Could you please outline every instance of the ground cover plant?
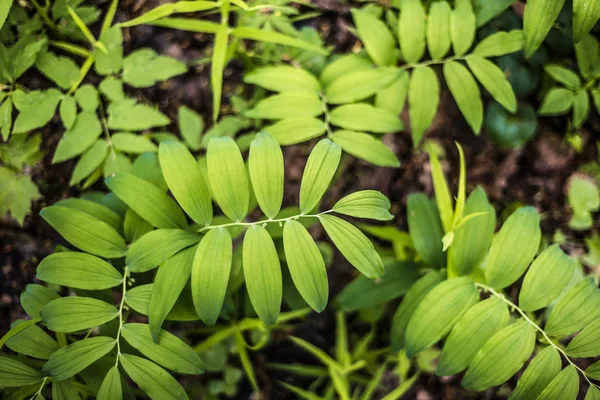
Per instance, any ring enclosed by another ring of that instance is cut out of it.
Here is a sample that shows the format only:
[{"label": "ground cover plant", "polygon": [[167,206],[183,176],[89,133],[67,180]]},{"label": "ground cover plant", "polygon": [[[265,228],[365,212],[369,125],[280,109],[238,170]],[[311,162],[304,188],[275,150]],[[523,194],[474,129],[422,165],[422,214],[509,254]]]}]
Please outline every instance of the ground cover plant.
[{"label": "ground cover plant", "polygon": [[419,0],[340,2],[287,0],[143,2],[65,0],[41,3],[31,1],[0,4],[0,295],[0,397],[10,399],[228,399],[357,399],[446,398],[595,399],[600,397],[600,291],[598,287],[600,184],[598,2],[578,0]]}]

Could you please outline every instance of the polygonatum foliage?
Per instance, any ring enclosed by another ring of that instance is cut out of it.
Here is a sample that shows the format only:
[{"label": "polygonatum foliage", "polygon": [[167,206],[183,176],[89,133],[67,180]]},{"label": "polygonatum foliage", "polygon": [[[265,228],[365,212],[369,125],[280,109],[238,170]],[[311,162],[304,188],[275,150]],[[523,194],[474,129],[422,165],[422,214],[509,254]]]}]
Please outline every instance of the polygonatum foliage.
[{"label": "polygonatum foliage", "polygon": [[[251,144],[247,166],[234,140],[228,137],[214,138],[208,143],[206,181],[198,163],[182,143],[171,141],[161,142],[158,153],[159,169],[143,178],[132,173],[118,173],[106,178],[106,184],[111,190],[111,208],[99,203],[97,198],[63,200],[42,210],[41,215],[74,249],[55,253],[45,258],[37,268],[37,277],[48,284],[69,287],[77,295],[62,297],[51,288],[37,284],[29,285],[20,301],[32,320],[18,322],[4,339],[9,348],[26,356],[47,360],[40,370],[36,365],[5,357],[0,358],[0,387],[25,387],[33,393],[52,381],[53,390],[73,390],[70,378],[78,374],[86,381],[91,373],[101,380],[96,387],[98,398],[112,400],[121,396],[121,369],[152,398],[188,398],[184,390],[163,367],[179,373],[201,374],[203,366],[198,354],[181,340],[161,328],[165,320],[191,321],[200,319],[213,325],[219,317],[232,278],[242,273],[253,308],[264,323],[273,324],[278,319],[282,298],[282,259],[286,263],[297,290],[314,310],[323,311],[328,299],[328,283],[323,256],[304,225],[313,220],[320,222],[334,244],[353,266],[372,279],[384,274],[383,264],[373,245],[356,227],[333,213],[362,218],[390,220],[389,201],[379,192],[367,190],[351,194],[338,201],[330,210],[318,212],[319,205],[337,169],[341,154],[339,146],[325,138],[310,153],[303,175],[297,208],[281,209],[284,185],[284,168],[282,152],[276,140],[269,133],[259,133]],[[242,271],[231,270],[234,239],[242,236]],[[131,310],[148,316],[148,324],[126,322]],[[256,203],[265,215],[250,223],[246,218]],[[116,306],[110,289],[121,287],[121,296]],[[214,216],[213,199],[225,216]],[[61,346],[44,328],[57,333]],[[167,187],[153,184],[163,178]],[[143,355],[131,354],[129,345]],[[132,286],[137,280],[151,283]],[[274,238],[283,245],[281,250],[276,246]]]},{"label": "polygonatum foliage", "polygon": [[[366,10],[354,9],[352,13],[358,36],[362,42],[370,58],[377,68],[367,64],[363,68],[380,86],[370,85],[371,90],[360,94],[362,98],[376,94],[376,102],[396,115],[403,109],[407,96],[411,130],[414,146],[418,145],[436,115],[440,97],[440,84],[435,68],[436,64],[442,66],[443,77],[461,112],[475,134],[479,134],[483,121],[483,105],[478,81],[496,101],[513,114],[517,108],[516,99],[512,88],[502,71],[489,58],[516,52],[523,47],[523,32],[518,30],[493,34],[481,41],[472,49],[477,27],[477,17],[470,0],[455,0],[453,9],[447,1],[432,2],[427,11],[421,0],[406,0],[401,2],[399,16],[392,11],[386,14],[386,23]],[[346,79],[358,90],[364,88],[357,83],[360,71],[347,73]],[[452,47],[453,55],[447,56]],[[429,59],[424,58],[427,51]]]}]

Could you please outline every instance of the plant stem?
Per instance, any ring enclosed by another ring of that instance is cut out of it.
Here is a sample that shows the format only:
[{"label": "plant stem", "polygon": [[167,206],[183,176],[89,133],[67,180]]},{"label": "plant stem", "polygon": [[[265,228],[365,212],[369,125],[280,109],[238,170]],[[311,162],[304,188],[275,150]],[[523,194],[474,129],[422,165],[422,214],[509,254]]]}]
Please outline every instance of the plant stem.
[{"label": "plant stem", "polygon": [[32,0],[32,3],[38,12],[41,17],[51,30],[56,31],[57,31],[57,27],[54,23],[49,17],[47,12],[47,8],[40,6],[39,4],[36,0]]},{"label": "plant stem", "polygon": [[87,74],[91,68],[94,63],[94,58],[93,54],[90,54],[90,55],[86,60],[82,66],[80,70],[80,76],[77,82],[74,83],[67,94],[71,95],[76,91],[87,75]]},{"label": "plant stem", "polygon": [[236,226],[248,226],[260,225],[268,223],[282,223],[286,222],[290,220],[295,220],[301,218],[318,218],[322,215],[327,214],[333,212],[333,210],[326,210],[328,211],[321,212],[317,214],[301,214],[279,219],[271,219],[263,220],[252,222],[234,222],[225,224],[217,225],[213,225],[207,226],[198,230],[197,232],[204,232],[213,229],[220,228],[224,228]]},{"label": "plant stem", "polygon": [[50,377],[45,377],[42,382],[40,387],[37,392],[33,394],[33,396],[29,399],[31,400],[35,399],[38,395],[41,395],[41,391],[42,391],[46,383],[49,378]]},{"label": "plant stem", "polygon": [[124,323],[123,312],[125,301],[126,294],[127,290],[127,280],[129,276],[129,270],[127,266],[124,267],[122,286],[122,297],[120,302],[119,311],[119,326],[116,337],[117,353],[115,364],[117,368],[119,361],[121,353],[120,340],[121,333]]},{"label": "plant stem", "polygon": [[591,382],[584,370],[575,364],[561,347],[555,344],[544,330],[535,322],[521,309],[503,294],[496,291],[492,288],[481,283],[475,283],[476,286],[484,291],[489,293],[498,298],[518,313],[535,329],[540,332],[546,342],[557,350],[566,360],[570,364],[576,368],[590,385],[600,389],[600,386],[599,386]]}]

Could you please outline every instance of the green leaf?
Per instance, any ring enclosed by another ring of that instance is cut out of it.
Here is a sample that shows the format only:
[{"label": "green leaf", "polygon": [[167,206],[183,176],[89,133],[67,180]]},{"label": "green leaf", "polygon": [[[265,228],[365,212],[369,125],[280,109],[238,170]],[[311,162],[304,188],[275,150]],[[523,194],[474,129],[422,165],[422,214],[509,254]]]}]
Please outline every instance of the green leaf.
[{"label": "green leaf", "polygon": [[565,114],[571,107],[573,103],[574,93],[570,90],[557,87],[549,89],[544,97],[541,105],[537,112],[541,115],[558,115]]},{"label": "green leaf", "polygon": [[390,207],[390,202],[388,198],[379,191],[371,190],[363,190],[351,194],[341,199],[333,206],[333,210],[338,213],[359,218],[365,218],[385,221],[393,218],[389,211]]},{"label": "green leaf", "polygon": [[584,36],[582,40],[575,44],[575,51],[577,63],[582,76],[587,79],[600,77],[600,58],[598,41],[592,36],[588,34]]},{"label": "green leaf", "polygon": [[477,44],[473,51],[473,55],[475,55],[483,58],[500,56],[516,52],[522,49],[524,41],[523,31],[519,30],[512,30],[507,32],[501,31],[491,34]]},{"label": "green leaf", "polygon": [[116,150],[126,153],[133,154],[139,154],[147,152],[156,152],[158,147],[146,136],[125,132],[120,132],[112,135],[111,140],[112,144]]},{"label": "green leaf", "polygon": [[319,136],[326,132],[326,128],[322,120],[314,118],[301,117],[299,118],[293,118],[283,119],[262,129],[267,132],[268,132],[278,141],[280,145],[288,145],[300,143]]},{"label": "green leaf", "polygon": [[402,2],[400,16],[398,22],[398,31],[400,47],[404,60],[409,64],[413,64],[418,62],[424,54],[425,50],[426,32],[426,15],[425,10],[420,0],[405,0]]},{"label": "green leaf", "polygon": [[134,175],[127,173],[120,173],[106,179],[105,182],[112,192],[144,219],[157,228],[187,228],[187,223],[186,219],[178,205],[159,188],[151,183]]},{"label": "green leaf", "polygon": [[575,268],[575,261],[561,250],[559,244],[554,244],[545,250],[535,259],[524,278],[519,297],[519,304],[520,308],[526,311],[534,311],[546,307],[562,293],[569,283]]},{"label": "green leaf", "polygon": [[573,28],[573,39],[575,43],[580,42],[590,31],[598,21],[600,18],[600,4],[597,2],[590,2],[582,0],[574,0],[573,5],[572,16],[573,20],[572,24]]},{"label": "green leaf", "polygon": [[281,45],[293,47],[318,53],[326,56],[329,52],[320,47],[306,41],[280,33],[275,31],[263,29],[258,29],[250,27],[237,27],[232,30],[232,35],[240,39],[245,39],[268,43],[280,44]]},{"label": "green leaf", "polygon": [[40,215],[47,222],[64,238],[74,246],[86,252],[106,258],[119,258],[125,255],[127,247],[123,238],[109,225],[79,210],[60,206],[50,206],[45,208],[40,211]]},{"label": "green leaf", "polygon": [[576,89],[581,86],[581,82],[579,76],[574,72],[566,68],[559,65],[553,64],[545,65],[544,68],[545,72],[549,75],[556,81],[563,84],[570,89]]},{"label": "green leaf", "polygon": [[216,32],[212,58],[211,71],[211,79],[210,81],[213,92],[213,121],[216,121],[218,117],[221,105],[223,81],[223,75],[227,62],[227,53],[229,38],[229,30],[222,25],[219,30]]},{"label": "green leaf", "polygon": [[152,291],[148,307],[149,324],[150,332],[154,341],[158,343],[160,329],[164,321],[175,305],[185,286],[191,274],[193,261],[196,251],[196,247],[190,247],[179,252],[160,265],[153,284]]},{"label": "green leaf", "polygon": [[455,0],[455,6],[450,15],[450,35],[455,55],[460,56],[464,55],[469,49],[474,41],[476,29],[476,17],[470,0]]},{"label": "green leaf", "polygon": [[368,54],[375,63],[380,66],[390,66],[396,61],[397,55],[394,38],[384,23],[376,17],[365,11],[356,9],[351,10],[353,20],[358,32],[359,37],[363,43]]},{"label": "green leaf", "polygon": [[317,207],[322,197],[326,191],[338,167],[341,156],[341,148],[329,139],[321,139],[313,149],[307,161],[302,178],[299,197],[299,203],[301,212],[305,214],[308,213]]},{"label": "green leaf", "polygon": [[97,399],[100,400],[122,400],[122,390],[120,373],[118,367],[119,366],[113,366],[108,372],[104,378],[98,392]]},{"label": "green leaf", "polygon": [[228,230],[223,228],[217,228],[211,230],[205,235],[197,249],[194,259],[192,270],[192,293],[196,310],[201,319],[208,325],[213,325],[217,320],[222,308],[226,292],[230,274],[232,262],[232,239]]},{"label": "green leaf", "polygon": [[[179,297],[166,318],[166,320],[177,321],[195,321],[199,320],[193,304],[192,295],[190,290],[184,290]],[[151,300],[154,284],[144,284],[146,285],[137,286],[127,291],[126,296],[126,300],[127,305],[140,314],[147,315],[149,314],[149,305]]]},{"label": "green leaf", "polygon": [[122,230],[123,220],[118,214],[103,204],[81,198],[82,199],[74,198],[68,198],[57,202],[53,205],[79,210],[111,226],[115,231],[119,232]]},{"label": "green leaf", "polygon": [[7,387],[18,387],[36,384],[42,380],[43,378],[40,372],[16,360],[6,357],[0,356],[0,387],[4,388]]},{"label": "green leaf", "polygon": [[408,195],[407,208],[407,219],[410,235],[415,249],[427,266],[434,268],[442,268],[446,263],[446,256],[442,249],[442,238],[444,234],[438,210],[432,200],[422,193],[416,193]]},{"label": "green leaf", "polygon": [[509,312],[505,303],[497,297],[491,297],[477,304],[467,311],[457,322],[446,341],[439,360],[436,372],[439,376],[447,376],[454,375],[467,368],[478,352],[490,338],[507,325],[509,321]]},{"label": "green leaf", "polygon": [[430,271],[413,284],[408,291],[393,316],[391,330],[391,343],[393,351],[397,352],[403,348],[405,344],[406,332],[406,328],[414,312],[425,296],[435,287],[443,281],[443,276],[437,271]]},{"label": "green leaf", "polygon": [[544,329],[549,336],[562,337],[571,334],[580,330],[588,325],[593,321],[600,317],[600,291],[591,277],[581,281],[563,293],[554,306],[547,321]]},{"label": "green leaf", "polygon": [[449,332],[466,311],[474,305],[479,299],[479,294],[472,280],[466,277],[450,279],[441,283],[430,290],[416,308],[409,321],[406,330],[406,353],[408,357],[412,357],[418,353],[428,348],[437,342]]},{"label": "green leaf", "polygon": [[474,0],[473,3],[477,19],[477,26],[480,27],[484,25],[488,22],[504,12],[508,8],[516,1],[514,0],[499,0],[491,2],[487,0]]},{"label": "green leaf", "polygon": [[527,58],[531,57],[543,42],[563,7],[565,0],[532,0],[525,5],[525,9],[523,18],[524,40],[525,38],[524,50]]},{"label": "green leaf", "polygon": [[472,361],[461,383],[463,387],[475,391],[482,391],[492,387],[500,385],[505,382],[519,370],[529,358],[535,347],[535,331],[527,321],[521,319],[502,329],[489,340],[485,344]]},{"label": "green leaf", "polygon": [[115,101],[108,106],[108,127],[113,130],[134,131],[139,131],[167,125],[170,123],[169,118],[153,107],[145,104],[138,104],[132,99],[125,99],[117,103]]},{"label": "green leaf", "polygon": [[100,300],[92,298],[69,296],[54,300],[44,306],[40,312],[43,321],[50,330],[57,332],[73,332],[102,325],[116,318],[120,312],[112,305]]},{"label": "green leaf", "polygon": [[99,106],[100,102],[99,95],[97,89],[93,85],[89,84],[85,84],[78,89],[75,93],[75,97],[80,107],[85,111],[96,111]]},{"label": "green leaf", "polygon": [[387,167],[398,167],[400,163],[395,154],[380,140],[367,133],[342,130],[337,130],[329,137],[332,141],[340,146],[345,152],[349,153],[358,158],[378,166]]},{"label": "green leaf", "polygon": [[508,286],[517,280],[525,271],[533,259],[539,247],[541,236],[538,212],[532,207],[521,207],[511,214],[504,223],[498,234],[494,238],[486,262],[485,275],[490,286],[500,289]]},{"label": "green leaf", "polygon": [[263,227],[258,225],[254,225],[247,230],[244,237],[243,248],[243,267],[246,286],[253,308],[264,323],[268,325],[274,324],[279,316],[282,298],[282,277],[280,264],[276,248],[271,237]]},{"label": "green leaf", "polygon": [[261,119],[277,119],[317,117],[323,113],[322,105],[317,93],[307,92],[286,92],[268,97],[260,101],[250,110],[246,112],[246,116],[250,118]]},{"label": "green leaf", "polygon": [[569,365],[558,374],[542,392],[538,397],[538,399],[553,399],[557,400],[566,399],[576,399],[579,391],[579,376],[576,367],[572,365]]},{"label": "green leaf", "polygon": [[165,141],[160,144],[159,151],[160,166],[166,182],[177,201],[190,217],[196,222],[201,225],[207,225],[211,222],[213,215],[212,205],[206,182],[195,159],[183,144],[173,141]]},{"label": "green leaf", "polygon": [[0,28],[2,28],[4,24],[12,6],[13,2],[12,0],[8,0],[10,1],[5,1],[0,4]]},{"label": "green leaf", "polygon": [[116,339],[104,336],[99,336],[80,340],[60,349],[51,355],[50,359],[44,365],[41,372],[47,375],[58,381],[70,378],[78,373],[111,351],[116,346]]},{"label": "green leaf", "polygon": [[408,92],[409,113],[413,146],[417,146],[425,133],[432,123],[436,113],[440,95],[440,88],[438,80],[434,70],[426,66],[421,66],[414,68],[410,78]]},{"label": "green leaf", "polygon": [[600,361],[596,361],[585,370],[586,376],[592,379],[597,380],[599,379],[600,375]]},{"label": "green leaf", "polygon": [[396,68],[388,67],[362,70],[360,70],[348,73],[339,77],[327,86],[325,95],[326,99],[329,104],[342,104],[351,103],[366,99],[381,90],[385,88],[395,81],[404,72]]},{"label": "green leaf", "polygon": [[[355,71],[372,69],[373,67],[371,62],[367,57],[351,53],[337,57],[325,66],[320,76],[320,80],[325,86],[329,86],[332,82],[341,77]],[[352,14],[358,13],[362,15],[367,14],[368,18],[371,18],[370,14],[361,11],[356,9],[351,10]],[[395,46],[393,36],[392,39],[392,50]],[[382,22],[375,18],[378,23]],[[374,41],[375,45],[380,42]],[[387,53],[383,55],[387,57]]]},{"label": "green leaf", "polygon": [[278,65],[259,68],[244,76],[244,82],[248,84],[253,84],[275,92],[320,92],[320,82],[311,74],[303,69],[285,65]]},{"label": "green leaf", "polygon": [[94,65],[96,73],[103,75],[118,74],[123,66],[123,38],[121,30],[119,26],[114,26],[102,33],[101,33],[99,42],[103,44],[107,51],[106,53],[97,47],[94,50]]},{"label": "green leaf", "polygon": [[127,253],[126,262],[132,272],[144,272],[154,268],[166,261],[181,250],[197,243],[201,238],[200,234],[179,229],[158,229],[148,233],[132,244]]},{"label": "green leaf", "polygon": [[33,66],[40,51],[46,48],[47,44],[47,39],[42,35],[22,35],[20,39],[9,49],[7,56],[10,61],[8,76],[9,75],[13,82],[26,72],[31,66]]},{"label": "green leaf", "polygon": [[245,165],[239,148],[233,139],[229,137],[211,138],[208,147],[207,154],[209,181],[214,197],[224,213],[233,221],[240,221],[244,219],[248,212],[250,199],[248,177]]},{"label": "green leaf", "polygon": [[123,88],[123,82],[119,79],[109,76],[104,79],[99,85],[98,87],[101,93],[110,101],[115,103],[119,103],[127,99]]},{"label": "green leaf", "polygon": [[283,241],[286,258],[289,270],[294,284],[303,298],[315,311],[319,312],[323,311],[327,303],[329,289],[327,274],[323,258],[316,244],[308,232],[299,222],[292,220],[285,221],[283,232]]},{"label": "green leaf", "polygon": [[250,177],[254,193],[261,209],[268,218],[273,219],[279,213],[282,204],[284,188],[284,163],[282,151],[277,141],[273,136],[266,132],[259,132],[253,141],[250,148],[248,164]]},{"label": "green leaf", "polygon": [[125,215],[124,224],[124,229],[125,237],[128,242],[132,243],[136,241],[144,235],[149,232],[153,230],[153,227],[146,221],[136,213],[132,209],[128,208]]},{"label": "green leaf", "polygon": [[97,257],[85,253],[73,252],[64,252],[52,254],[42,260],[36,271],[36,277],[41,280],[49,283],[76,288],[90,290],[98,290],[111,288],[120,285],[123,279],[120,273],[111,265],[105,261]]},{"label": "green leaf", "polygon": [[199,150],[202,146],[202,133],[204,129],[204,122],[201,115],[198,114],[194,111],[182,105],[178,110],[178,124],[179,130],[189,148],[195,151]]},{"label": "green leaf", "polygon": [[[216,34],[222,30],[222,25],[214,22],[188,18],[160,18],[149,23],[150,25],[181,30],[204,33]],[[177,3],[169,3],[169,5],[173,5]]]},{"label": "green leaf", "polygon": [[383,109],[394,115],[399,115],[403,110],[408,90],[409,78],[409,73],[403,70],[402,70],[399,78],[385,88],[377,92],[375,99],[375,106],[378,108]]},{"label": "green leaf", "polygon": [[74,125],[62,136],[51,163],[56,164],[68,160],[82,154],[93,146],[97,141],[102,132],[102,128],[95,112],[85,111],[77,115]]},{"label": "green leaf", "polygon": [[478,85],[468,69],[458,62],[453,61],[444,64],[443,69],[445,80],[461,112],[476,135],[480,132],[483,119],[483,106]]},{"label": "green leaf", "polygon": [[75,185],[77,184],[89,176],[101,166],[108,154],[109,146],[106,140],[100,139],[94,145],[84,152],[80,159],[75,166],[69,185]]},{"label": "green leaf", "polygon": [[50,122],[63,95],[56,89],[49,89],[44,91],[32,91],[26,94],[20,91],[13,92],[12,99],[15,106],[20,112],[15,121],[13,128],[13,134],[24,133],[43,127]]},{"label": "green leaf", "polygon": [[331,215],[321,215],[319,219],[328,235],[334,244],[346,259],[363,274],[372,279],[381,277],[384,273],[384,267],[381,258],[370,241],[360,230],[341,218]]},{"label": "green leaf", "polygon": [[158,340],[158,344],[154,342],[150,334],[150,330],[148,325],[139,323],[125,323],[122,328],[122,334],[124,339],[131,345],[153,361],[176,372],[196,375],[204,372],[204,367],[202,361],[196,352],[179,338],[164,330],[160,330],[160,334]]},{"label": "green leaf", "polygon": [[61,381],[54,381],[52,385],[52,398],[59,400],[79,400],[80,397],[73,383],[69,380],[63,380]]},{"label": "green leaf", "polygon": [[80,74],[78,65],[70,59],[65,57],[57,56],[50,52],[44,51],[39,54],[36,60],[36,67],[49,79],[58,85],[61,89],[69,89],[73,84],[79,80]]},{"label": "green leaf", "polygon": [[188,399],[186,392],[176,380],[169,373],[152,362],[142,358],[127,354],[121,354],[120,359],[121,363],[125,371],[137,385],[153,399],[176,400]]},{"label": "green leaf", "polygon": [[157,82],[167,80],[175,76],[183,74],[187,71],[187,66],[182,62],[170,57],[157,55],[155,51],[149,48],[144,48],[130,53],[123,61],[123,72],[122,76],[124,82],[136,88],[154,86]]},{"label": "green leaf", "polygon": [[26,175],[18,175],[8,168],[0,167],[0,215],[4,215],[9,212],[16,220],[22,226],[26,215],[31,211],[31,203],[41,197],[37,187],[32,181],[30,176]]},{"label": "green leaf", "polygon": [[398,132],[404,129],[402,121],[396,116],[383,109],[377,108],[369,104],[363,103],[343,105],[335,108],[330,114],[330,121],[332,124],[348,130],[367,131],[378,133]]},{"label": "green leaf", "polygon": [[466,201],[464,211],[465,216],[478,213],[486,213],[464,221],[458,228],[454,230],[454,239],[449,249],[448,256],[451,264],[459,275],[469,275],[480,265],[487,253],[493,238],[496,222],[496,217],[494,208],[489,202],[485,193],[481,187],[477,187],[469,196]]},{"label": "green leaf", "polygon": [[7,98],[0,107],[0,121],[1,135],[5,142],[7,141],[10,135],[12,127],[12,121],[13,103],[11,98]]},{"label": "green leaf", "polygon": [[597,319],[584,328],[567,346],[566,351],[569,356],[579,358],[600,356],[600,319]]},{"label": "green leaf", "polygon": [[514,113],[517,109],[517,105],[516,98],[511,85],[506,78],[503,71],[490,61],[478,56],[474,55],[465,60],[472,72],[482,85],[492,96],[495,100],[508,110]]},{"label": "green leaf", "polygon": [[56,299],[61,297],[53,290],[38,284],[28,284],[24,292],[21,293],[20,300],[21,305],[25,311],[30,317],[35,318],[40,317],[40,312],[45,305]]},{"label": "green leaf", "polygon": [[587,91],[584,89],[580,89],[575,92],[573,98],[573,123],[576,129],[577,128],[581,127],[586,120],[589,114],[590,106],[590,100]]},{"label": "green leaf", "polygon": [[600,399],[600,390],[599,390],[594,386],[590,386],[588,389],[584,400],[596,400]]},{"label": "green leaf", "polygon": [[[13,336],[6,341],[6,346],[13,351],[22,354],[32,357],[42,359],[48,359],[51,355],[51,354],[59,349],[57,342],[39,327],[35,325],[30,325],[22,331]],[[20,320],[20,324],[16,327],[26,322]]]},{"label": "green leaf", "polygon": [[451,43],[449,34],[451,9],[447,1],[441,1],[439,2],[435,2],[430,5],[428,18],[427,19],[427,43],[430,55],[433,60],[441,60],[447,53],[450,48]]},{"label": "green leaf", "polygon": [[217,8],[222,4],[214,1],[197,1],[178,1],[174,3],[163,4],[157,7],[156,7],[140,16],[120,24],[123,27],[129,27],[152,22],[160,18],[168,16],[177,13],[189,13],[201,11],[205,11]]},{"label": "green leaf", "polygon": [[538,396],[559,373],[561,369],[561,357],[557,350],[552,346],[547,346],[536,355],[523,373],[519,380],[515,389],[509,398],[511,400],[516,400],[537,399]]}]

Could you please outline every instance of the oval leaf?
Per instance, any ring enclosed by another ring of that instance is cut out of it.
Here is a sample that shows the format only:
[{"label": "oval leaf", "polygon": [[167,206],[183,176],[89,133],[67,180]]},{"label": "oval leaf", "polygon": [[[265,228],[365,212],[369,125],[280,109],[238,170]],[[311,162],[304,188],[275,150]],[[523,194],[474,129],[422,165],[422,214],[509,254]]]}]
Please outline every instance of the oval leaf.
[{"label": "oval leaf", "polygon": [[271,219],[275,218],[281,208],[283,198],[284,186],[284,163],[282,151],[276,139],[267,132],[259,132],[250,147],[248,166],[253,189],[257,201],[262,211]]},{"label": "oval leaf", "polygon": [[512,112],[516,112],[517,108],[516,98],[511,85],[506,78],[504,72],[492,62],[479,56],[474,55],[466,59],[467,64],[475,76],[486,90],[490,93],[493,98],[505,108]]},{"label": "oval leaf", "polygon": [[186,392],[176,380],[169,373],[152,362],[139,357],[127,354],[121,354],[120,359],[121,363],[125,371],[137,385],[153,399],[176,400],[188,399]]},{"label": "oval leaf", "polygon": [[244,76],[244,83],[253,84],[275,92],[299,92],[303,91],[312,92],[320,92],[320,85],[317,79],[310,73],[302,69],[287,65],[272,66],[259,68]]},{"label": "oval leaf", "polygon": [[68,379],[83,370],[94,362],[110,352],[115,347],[116,343],[114,338],[103,336],[98,336],[77,341],[65,347],[60,348],[59,350],[52,354],[48,362],[43,365],[42,372],[56,380]]},{"label": "oval leaf", "polygon": [[425,51],[426,29],[426,17],[425,10],[420,0],[404,0],[402,3],[400,16],[398,22],[398,31],[400,47],[404,60],[409,64],[417,63],[421,58]]},{"label": "oval leaf", "polygon": [[138,240],[132,244],[127,253],[126,260],[127,264],[132,272],[144,272],[153,269],[167,260],[184,248],[194,245],[201,239],[200,235],[196,233],[178,229],[159,229],[147,233]]},{"label": "oval leaf", "polygon": [[572,365],[569,365],[558,374],[542,392],[537,398],[541,400],[551,399],[555,400],[570,399],[576,399],[579,391],[579,376],[576,367]]},{"label": "oval leaf", "polygon": [[358,32],[358,34],[372,60],[379,66],[388,66],[392,64],[396,61],[396,51],[394,38],[384,23],[372,14],[368,12],[357,9],[351,10],[353,20]]},{"label": "oval leaf", "polygon": [[337,130],[330,137],[332,141],[339,145],[344,151],[358,158],[366,161],[372,164],[383,167],[396,167],[400,166],[400,162],[390,148],[385,145],[382,141],[366,133],[343,130]]},{"label": "oval leaf", "polygon": [[341,199],[333,206],[333,210],[338,213],[359,218],[365,218],[385,221],[393,218],[389,211],[390,207],[390,202],[388,198],[379,191],[371,190],[363,190],[351,194]]},{"label": "oval leaf", "polygon": [[66,286],[79,289],[96,290],[107,289],[120,285],[123,279],[121,275],[112,265],[101,259],[85,253],[73,252],[62,252],[53,254],[45,258],[39,265],[36,271],[36,277],[41,280],[54,284]]},{"label": "oval leaf", "polygon": [[566,349],[567,355],[578,358],[589,357],[595,357],[600,355],[600,319],[597,319],[583,329],[568,345]]},{"label": "oval leaf", "polygon": [[432,123],[436,113],[440,95],[440,86],[436,74],[432,68],[424,66],[415,67],[409,79],[408,97],[411,132],[413,143],[415,147],[419,144],[425,132]]},{"label": "oval leaf", "polygon": [[443,70],[445,79],[448,86],[461,112],[467,121],[474,133],[479,134],[483,120],[483,105],[481,100],[481,96],[478,85],[473,77],[466,68],[459,63],[452,61],[444,64]]},{"label": "oval leaf", "polygon": [[517,384],[517,386],[509,398],[511,400],[520,400],[537,399],[538,396],[544,389],[560,372],[562,363],[560,355],[556,349],[552,346],[547,346],[536,355],[523,373]]},{"label": "oval leaf", "polygon": [[548,335],[559,337],[574,333],[585,327],[600,316],[600,291],[591,277],[589,277],[576,284],[565,292],[557,301],[552,310],[545,326],[545,330]]},{"label": "oval leaf", "polygon": [[377,108],[365,103],[360,103],[356,104],[351,104],[343,105],[334,109],[330,114],[330,123],[345,129],[359,131],[366,131],[378,133],[398,132],[404,129],[403,123],[398,117],[383,109]]},{"label": "oval leaf", "polygon": [[338,167],[341,156],[341,150],[339,146],[328,139],[322,139],[312,150],[305,167],[301,183],[299,198],[300,211],[304,214],[309,213],[318,205],[322,197],[326,191]]},{"label": "oval leaf", "polygon": [[98,326],[111,321],[119,315],[119,311],[112,305],[100,300],[92,298],[71,296],[57,299],[50,302],[40,311],[40,315],[43,321],[50,330],[57,332],[73,332]]}]

